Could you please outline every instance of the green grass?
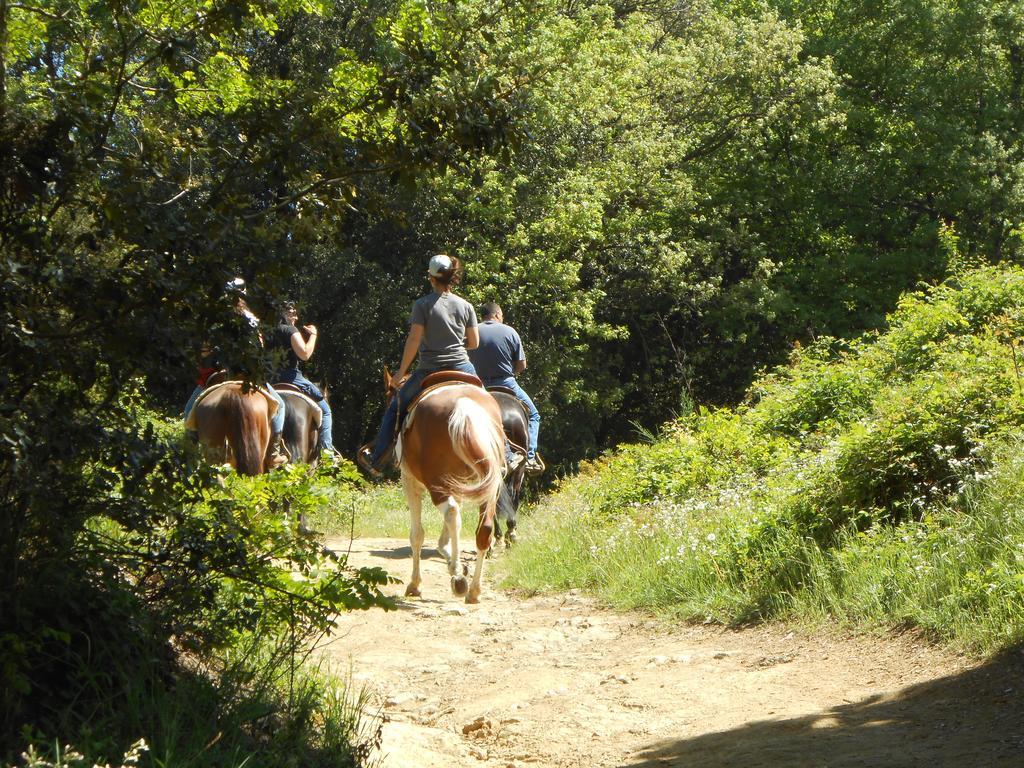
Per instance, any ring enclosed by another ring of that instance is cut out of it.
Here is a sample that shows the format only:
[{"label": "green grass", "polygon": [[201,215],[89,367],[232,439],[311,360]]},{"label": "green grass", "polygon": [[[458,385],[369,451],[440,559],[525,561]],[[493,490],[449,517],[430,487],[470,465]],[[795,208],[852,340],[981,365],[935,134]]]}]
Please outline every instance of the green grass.
[{"label": "green grass", "polygon": [[751,548],[756,529],[748,512],[718,508],[713,515],[688,517],[680,505],[665,504],[635,507],[614,522],[595,523],[593,498],[575,482],[520,518],[520,543],[498,562],[503,585],[535,593],[582,587],[616,607],[647,610],[687,621],[714,621],[733,625],[773,618],[812,623],[834,621],[865,630],[913,627],[955,648],[986,652],[1024,642],[1024,449],[1011,443],[993,457],[991,473],[971,482],[955,499],[931,506],[923,518],[894,524],[878,523],[863,532],[848,524],[827,547],[793,529],[775,526],[770,537],[762,531]]},{"label": "green grass", "polygon": [[[365,484],[358,493],[340,493],[310,515],[307,521],[311,528],[329,536],[364,538],[409,538],[409,512],[401,484],[396,481],[377,484]],[[441,518],[429,500],[424,496],[422,519],[428,541],[439,536],[441,529]]]},{"label": "green grass", "polygon": [[625,446],[590,464],[521,519],[521,542],[500,565],[507,585],[530,591],[585,588],[620,607],[645,609],[686,620],[710,620],[733,624],[769,619],[838,621],[867,629],[913,627],[954,646],[983,651],[1020,643],[1024,634],[1024,452],[1016,437],[1024,427],[1020,350],[1024,329],[1024,269],[978,269],[925,292],[905,296],[886,331],[843,344],[830,339],[794,352],[790,364],[762,376],[739,408],[700,412],[667,426],[653,444]]},{"label": "green grass", "polygon": [[989,649],[1015,645],[1024,641],[1024,502],[1024,448],[1012,443],[995,458],[992,473],[973,484],[954,505],[940,505],[922,520],[846,535],[840,545],[830,552],[815,549],[809,588],[799,595],[794,608],[803,614],[839,615],[877,627],[901,623],[917,627],[959,646]]}]

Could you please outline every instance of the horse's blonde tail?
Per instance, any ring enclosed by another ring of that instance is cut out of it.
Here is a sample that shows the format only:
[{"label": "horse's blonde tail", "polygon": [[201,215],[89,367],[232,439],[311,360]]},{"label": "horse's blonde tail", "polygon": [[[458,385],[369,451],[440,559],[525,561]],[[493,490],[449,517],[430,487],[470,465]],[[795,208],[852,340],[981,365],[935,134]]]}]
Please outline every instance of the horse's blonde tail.
[{"label": "horse's blonde tail", "polygon": [[493,506],[503,479],[505,444],[503,432],[481,405],[468,397],[458,397],[448,421],[449,434],[455,454],[474,472],[472,477],[450,479],[453,494],[466,502],[475,502]]}]

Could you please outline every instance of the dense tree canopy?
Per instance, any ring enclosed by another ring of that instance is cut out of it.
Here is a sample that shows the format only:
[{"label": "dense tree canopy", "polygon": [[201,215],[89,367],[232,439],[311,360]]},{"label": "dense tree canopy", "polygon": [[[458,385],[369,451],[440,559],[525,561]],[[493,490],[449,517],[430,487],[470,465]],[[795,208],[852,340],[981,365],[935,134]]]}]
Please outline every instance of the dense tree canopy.
[{"label": "dense tree canopy", "polygon": [[501,298],[508,318],[524,335],[532,363],[525,381],[541,400],[548,453],[563,459],[586,455],[630,434],[636,421],[650,428],[695,402],[728,401],[740,394],[758,367],[781,360],[792,340],[853,333],[879,325],[901,291],[946,274],[954,253],[971,260],[1017,258],[1021,243],[1019,4],[874,3],[870,4],[729,3],[693,5],[537,7],[526,43],[534,69],[521,92],[506,152],[461,154],[450,164],[423,171],[412,190],[378,178],[361,180],[355,209],[336,239],[320,244],[299,290],[308,296],[308,313],[329,326],[317,372],[331,383],[346,415],[339,424],[342,445],[355,446],[377,414],[376,371],[398,355],[408,304],[422,287],[420,261],[433,250],[450,249],[470,262],[466,293],[475,300]]}]

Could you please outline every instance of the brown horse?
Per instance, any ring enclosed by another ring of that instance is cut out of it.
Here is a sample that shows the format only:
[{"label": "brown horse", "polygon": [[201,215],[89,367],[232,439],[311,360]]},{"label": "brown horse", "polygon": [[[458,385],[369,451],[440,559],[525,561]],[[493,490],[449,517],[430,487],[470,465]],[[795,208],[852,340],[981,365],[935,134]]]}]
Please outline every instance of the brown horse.
[{"label": "brown horse", "polygon": [[[413,563],[412,575],[406,590],[406,596],[420,596],[420,555],[424,537],[422,522],[422,495],[425,490],[443,516],[444,526],[437,548],[447,560],[453,593],[469,603],[479,603],[483,562],[493,540],[495,507],[504,469],[504,437],[499,410],[495,401],[481,386],[459,382],[453,382],[431,387],[428,377],[422,396],[412,407],[396,450],[411,519],[410,535]],[[461,510],[465,503],[479,503],[480,513],[476,534],[477,557],[471,584],[467,585],[465,571],[459,573]],[[386,386],[391,389],[390,374],[385,373]]]},{"label": "brown horse", "polygon": [[315,465],[319,458],[321,449],[319,435],[322,413],[318,405],[295,385],[284,383],[278,383],[273,386],[286,404],[284,427],[282,437],[292,462]]},{"label": "brown horse", "polygon": [[[499,540],[504,539],[506,548],[516,541],[517,512],[521,500],[526,472],[526,466],[524,462],[506,476],[498,498],[495,528],[495,537]],[[504,432],[509,441],[512,450],[525,456],[528,437],[528,421],[529,415],[525,407],[512,391],[503,387],[493,386],[486,389],[499,405]],[[501,520],[505,520],[504,536],[501,528]]]},{"label": "brown horse", "polygon": [[189,417],[189,427],[195,429],[208,457],[216,461],[228,460],[240,475],[258,475],[266,471],[265,463],[270,436],[269,418],[271,414],[267,396],[254,389],[245,387],[242,382],[231,381],[217,386],[205,393],[196,403]]}]

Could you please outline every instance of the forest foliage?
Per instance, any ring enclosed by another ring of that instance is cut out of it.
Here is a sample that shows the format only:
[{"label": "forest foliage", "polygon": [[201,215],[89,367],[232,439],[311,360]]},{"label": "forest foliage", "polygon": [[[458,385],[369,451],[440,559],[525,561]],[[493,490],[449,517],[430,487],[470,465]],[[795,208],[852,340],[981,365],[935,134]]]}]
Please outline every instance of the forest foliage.
[{"label": "forest foliage", "polygon": [[[169,428],[192,385],[197,347],[232,308],[221,290],[228,276],[245,276],[255,312],[269,322],[285,295],[300,300],[302,320],[319,325],[322,339],[308,371],[333,393],[336,443],[349,453],[370,431],[379,414],[379,368],[397,360],[410,302],[423,291],[425,258],[444,250],[466,260],[465,295],[475,302],[498,299],[524,339],[530,364],[523,382],[543,412],[542,451],[563,468],[702,405],[736,402],[752,381],[800,393],[802,381],[759,377],[758,371],[823,337],[848,338],[882,324],[902,293],[981,263],[1019,260],[1024,209],[1023,8],[1015,0],[805,2],[797,0],[558,2],[554,0],[32,0],[0,0],[0,557],[12,566],[0,571],[0,682],[5,693],[1,752],[59,731],[72,735],[90,717],[63,707],[104,687],[88,677],[101,651],[115,655],[125,637],[110,628],[143,626],[138,659],[162,658],[157,677],[172,675],[174,652],[188,636],[197,653],[223,654],[255,629],[269,639],[295,618],[296,582],[281,583],[280,563],[304,566],[320,555],[277,515],[320,495],[321,482],[284,475],[228,498],[216,473],[199,470]],[[317,583],[301,624],[314,633],[331,608],[378,603],[379,574],[351,574]],[[827,508],[850,520],[904,498],[864,480]],[[814,422],[816,398],[805,395],[779,418],[779,438]],[[836,372],[836,408],[869,401],[879,380],[846,381]],[[275,626],[246,625],[249,598],[266,601]],[[903,401],[916,419],[931,401],[919,393]],[[133,740],[120,732],[105,754],[123,754]],[[239,626],[213,620],[237,605]],[[963,349],[963,361],[991,359],[977,349]],[[815,533],[827,538],[832,518],[816,520]],[[770,463],[774,441],[753,453]],[[153,569],[168,587],[154,596]],[[849,436],[851,450],[876,438]]]},{"label": "forest foliage", "polygon": [[823,616],[884,627],[913,626],[960,647],[989,650],[1019,643],[1024,636],[1024,509],[1018,499],[1023,481],[1019,432],[1024,424],[1024,271],[1016,267],[965,271],[937,287],[904,296],[884,332],[845,342],[829,338],[794,351],[788,364],[757,378],[745,402],[733,408],[704,409],[669,425],[654,442],[628,445],[584,467],[536,510],[523,534],[532,544],[512,552],[512,582],[532,589],[588,587],[625,606],[658,609],[684,618],[736,624],[765,618]]}]

